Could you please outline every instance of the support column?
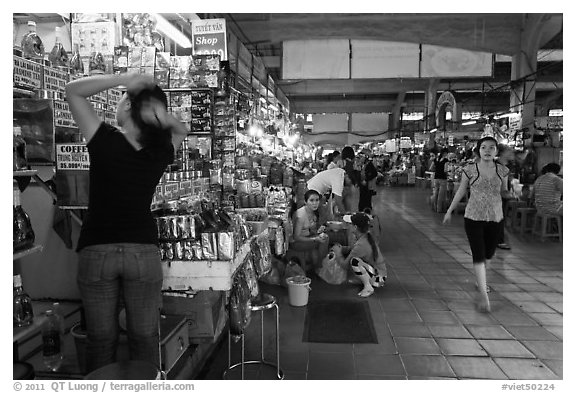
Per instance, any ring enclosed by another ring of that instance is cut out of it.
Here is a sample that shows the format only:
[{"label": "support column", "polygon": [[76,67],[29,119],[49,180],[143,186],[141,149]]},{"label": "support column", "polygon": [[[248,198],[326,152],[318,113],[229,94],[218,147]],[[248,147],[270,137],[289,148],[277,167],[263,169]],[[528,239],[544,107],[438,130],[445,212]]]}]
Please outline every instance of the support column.
[{"label": "support column", "polygon": [[[536,84],[537,56],[538,50],[551,36],[556,30],[557,21],[544,14],[526,14],[520,40],[520,46],[517,52],[512,58],[511,81],[512,83],[510,97],[510,110],[516,112],[521,112],[522,118],[522,127],[528,127],[531,135],[534,130],[534,125],[536,90]],[[516,80],[526,77],[527,78],[515,83]]]},{"label": "support column", "polygon": [[425,109],[424,116],[425,122],[424,129],[427,131],[436,127],[436,120],[434,116],[436,107],[437,99],[437,93],[439,85],[439,79],[430,79],[428,87],[426,91],[425,100]]},{"label": "support column", "polygon": [[402,108],[402,105],[405,99],[406,94],[405,90],[398,93],[398,94],[395,106],[394,107],[392,114],[392,123],[390,128],[395,131],[394,132],[394,133],[399,134],[400,122],[400,116]]}]

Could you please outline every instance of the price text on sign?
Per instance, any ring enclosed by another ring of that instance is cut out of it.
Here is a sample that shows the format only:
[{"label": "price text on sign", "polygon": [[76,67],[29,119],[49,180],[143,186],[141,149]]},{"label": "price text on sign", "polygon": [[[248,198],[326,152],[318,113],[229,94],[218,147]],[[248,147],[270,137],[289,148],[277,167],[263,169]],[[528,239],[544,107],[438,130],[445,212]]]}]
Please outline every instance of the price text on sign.
[{"label": "price text on sign", "polygon": [[42,66],[41,64],[13,55],[13,81],[16,86],[30,88],[40,88],[42,81]]},{"label": "price text on sign", "polygon": [[85,144],[56,144],[56,170],[89,170],[90,165],[88,149]]},{"label": "price text on sign", "polygon": [[221,60],[227,60],[227,50],[226,27],[225,19],[210,19],[206,20],[193,20],[192,22],[193,55],[219,55]]}]

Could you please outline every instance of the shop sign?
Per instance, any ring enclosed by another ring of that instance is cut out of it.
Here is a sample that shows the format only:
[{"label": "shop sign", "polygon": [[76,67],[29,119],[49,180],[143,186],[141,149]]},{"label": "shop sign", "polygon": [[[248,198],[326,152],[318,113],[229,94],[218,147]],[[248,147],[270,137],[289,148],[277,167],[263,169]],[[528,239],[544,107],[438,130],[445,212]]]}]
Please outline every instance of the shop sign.
[{"label": "shop sign", "polygon": [[13,58],[13,82],[15,86],[27,88],[37,89],[41,88],[42,78],[42,65],[27,59],[14,55]]},{"label": "shop sign", "polygon": [[510,131],[519,131],[521,128],[521,118],[522,120],[521,114],[515,114],[508,116],[508,126]]},{"label": "shop sign", "polygon": [[77,126],[74,120],[67,101],[54,100],[53,103],[54,118],[54,122],[55,126],[76,128]]},{"label": "shop sign", "polygon": [[408,149],[412,148],[412,143],[409,137],[401,137],[400,140],[400,148],[403,149]]},{"label": "shop sign", "polygon": [[56,170],[81,170],[88,171],[90,167],[90,158],[86,144],[56,144]]},{"label": "shop sign", "polygon": [[55,92],[65,92],[65,87],[68,82],[69,73],[55,68],[48,67],[44,67],[43,79],[44,83],[44,90]]},{"label": "shop sign", "polygon": [[449,135],[448,138],[448,144],[449,146],[453,146],[454,144],[454,137],[453,135]]},{"label": "shop sign", "polygon": [[563,116],[551,116],[547,118],[548,127],[549,129],[560,130],[564,129],[563,128]]},{"label": "shop sign", "polygon": [[208,19],[204,20],[192,20],[193,55],[219,55],[221,60],[228,60],[227,55],[226,23],[225,19]]}]

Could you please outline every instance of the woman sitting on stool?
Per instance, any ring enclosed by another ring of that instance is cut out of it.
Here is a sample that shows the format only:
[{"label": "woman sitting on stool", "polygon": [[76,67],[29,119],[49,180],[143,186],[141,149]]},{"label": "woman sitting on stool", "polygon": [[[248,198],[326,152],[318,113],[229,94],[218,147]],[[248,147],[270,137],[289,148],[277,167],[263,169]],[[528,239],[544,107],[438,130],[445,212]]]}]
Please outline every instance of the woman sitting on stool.
[{"label": "woman sitting on stool", "polygon": [[367,297],[373,294],[374,288],[384,286],[387,275],[387,270],[383,256],[370,231],[371,226],[370,217],[364,213],[356,213],[351,216],[344,216],[344,221],[351,223],[353,227],[357,240],[352,248],[335,244],[334,247],[340,247],[343,254],[349,253],[345,261],[350,264],[355,275],[359,277],[363,285],[363,289],[357,294],[361,297]]},{"label": "woman sitting on stool", "polygon": [[[328,237],[325,231],[325,225],[319,225],[319,214],[320,194],[314,190],[309,190],[304,194],[305,205],[296,210],[294,217],[295,222],[294,229],[294,239],[289,248],[295,251],[309,251],[312,255],[313,268],[321,266],[322,258],[328,253]],[[305,270],[307,266],[302,266]]]}]

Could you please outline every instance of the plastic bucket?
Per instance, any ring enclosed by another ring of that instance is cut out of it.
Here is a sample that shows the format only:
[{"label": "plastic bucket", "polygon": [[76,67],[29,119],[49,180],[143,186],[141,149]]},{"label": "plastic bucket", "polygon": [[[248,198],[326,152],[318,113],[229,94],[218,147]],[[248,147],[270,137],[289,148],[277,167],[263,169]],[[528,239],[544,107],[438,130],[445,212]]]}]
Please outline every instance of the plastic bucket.
[{"label": "plastic bucket", "polygon": [[311,289],[310,287],[311,279],[307,277],[303,276],[294,276],[286,279],[288,287],[289,299],[289,304],[292,306],[306,306],[308,302],[309,292]]},{"label": "plastic bucket", "polygon": [[70,331],[71,334],[74,338],[76,350],[76,354],[79,367],[81,374],[86,374],[87,370],[86,358],[87,336],[85,331],[81,330],[81,325],[78,323],[73,326]]}]

